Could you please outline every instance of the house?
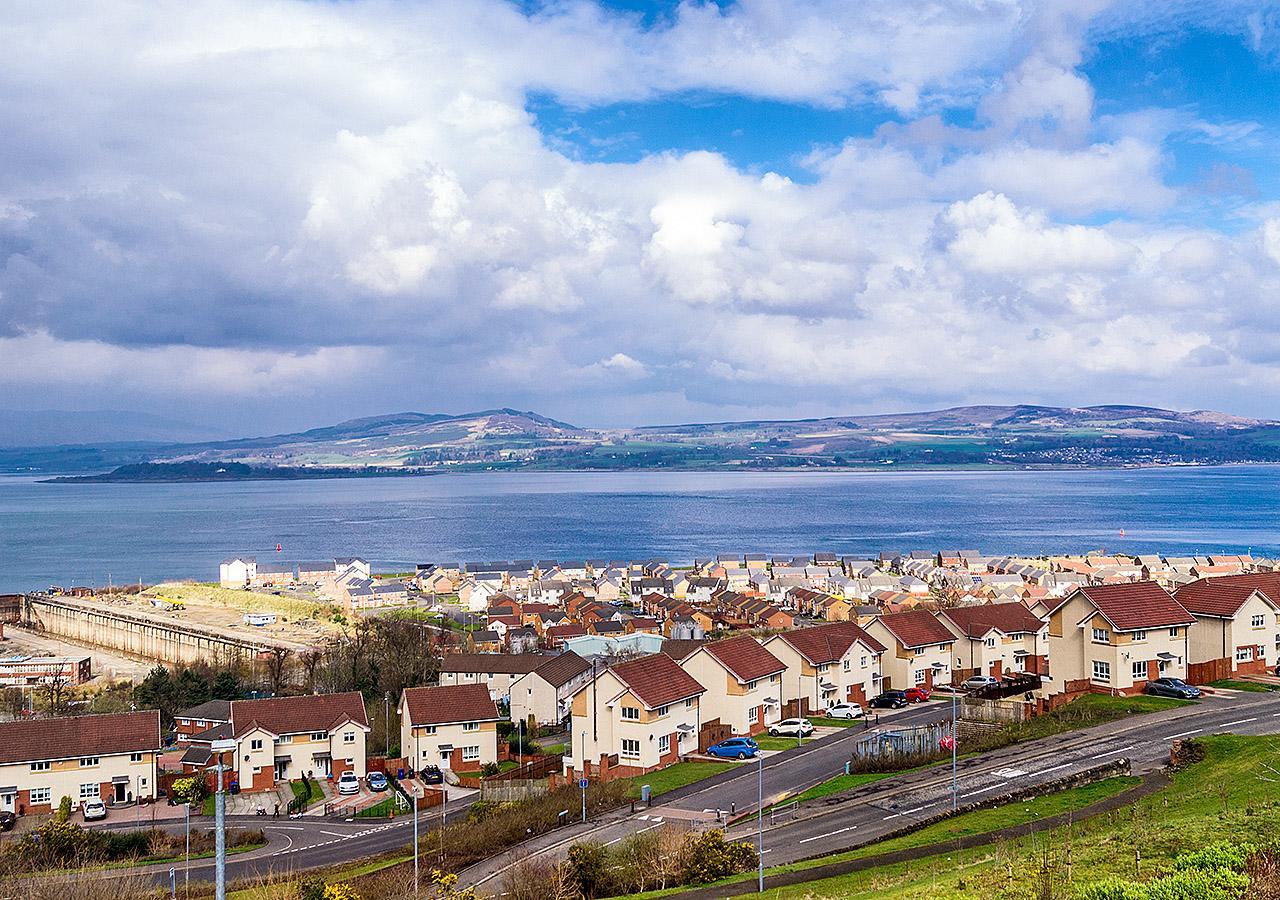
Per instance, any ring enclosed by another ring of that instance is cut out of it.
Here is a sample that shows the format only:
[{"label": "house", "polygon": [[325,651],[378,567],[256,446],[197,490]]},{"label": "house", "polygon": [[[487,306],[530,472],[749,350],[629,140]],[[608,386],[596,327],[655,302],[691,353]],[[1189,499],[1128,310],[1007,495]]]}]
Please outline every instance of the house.
[{"label": "house", "polygon": [[30,656],[22,654],[0,657],[0,686],[13,687],[30,687],[55,683],[70,686],[83,684],[92,679],[92,665],[90,656]]},{"label": "house", "polygon": [[537,726],[559,724],[568,714],[572,695],[591,677],[592,665],[574,653],[569,651],[556,656],[546,657],[538,667],[513,681],[509,693],[511,721],[532,719]]},{"label": "house", "polygon": [[491,653],[454,653],[444,655],[440,666],[439,679],[440,685],[483,684],[488,689],[493,700],[507,700],[513,684],[522,677],[535,670],[550,657],[529,653],[513,654]]},{"label": "house", "polygon": [[193,735],[199,734],[217,726],[230,722],[230,700],[212,700],[175,713],[176,740],[178,747],[185,747]]},{"label": "house", "polygon": [[488,629],[467,632],[466,641],[469,649],[477,653],[494,654],[500,654],[503,648],[503,641],[501,636],[495,631]]},{"label": "house", "polygon": [[115,714],[16,720],[0,724],[0,810],[18,814],[50,812],[67,796],[75,807],[90,799],[113,803],[124,803],[141,799],[152,800],[157,796],[157,759],[162,747],[159,711],[148,710]]},{"label": "house", "polygon": [[1102,692],[1116,694],[1140,694],[1148,681],[1163,676],[1186,678],[1190,646],[1189,631],[1197,619],[1154,581],[1084,586],[1075,590],[1050,614],[1048,627],[1050,665],[1056,693]]},{"label": "house", "polygon": [[249,577],[249,586],[254,587],[271,587],[287,585],[295,581],[295,570],[293,565],[289,563],[256,563],[252,573]]},{"label": "house", "polygon": [[565,774],[604,778],[610,775],[639,775],[677,761],[683,754],[697,750],[702,717],[700,700],[706,689],[669,656],[654,654],[626,661],[602,670],[578,689],[571,699],[571,747],[564,757]]},{"label": "house", "polygon": [[703,726],[719,722],[737,735],[758,734],[781,717],[781,677],[787,666],[750,635],[742,635],[719,641],[706,643],[680,663],[681,667],[707,689],[702,699]]},{"label": "house", "polygon": [[350,770],[360,777],[365,775],[365,736],[370,732],[363,697],[358,691],[340,693],[232,701],[230,708],[232,737],[237,743],[234,764],[234,780],[242,792],[273,790],[277,782],[298,779],[303,773],[320,778],[337,777]]},{"label": "house", "polygon": [[[324,561],[305,561],[297,563],[297,580],[302,583],[318,584],[335,579],[340,572],[334,560],[326,560]],[[368,573],[364,573],[364,577],[368,577]]]},{"label": "house", "polygon": [[255,557],[237,557],[221,561],[219,568],[219,582],[221,587],[231,589],[246,589],[257,575],[257,562]]},{"label": "house", "polygon": [[1195,625],[1190,630],[1189,676],[1192,681],[1209,681],[1227,677],[1232,674],[1267,674],[1275,669],[1280,657],[1280,573],[1257,573],[1219,576],[1196,581],[1179,587],[1174,595],[1178,603],[1195,617]]},{"label": "house", "polygon": [[405,688],[398,705],[401,722],[401,753],[415,771],[433,765],[457,771],[478,770],[483,764],[498,762],[498,743],[497,724],[501,717],[489,691],[481,683]]},{"label": "house", "polygon": [[951,678],[951,665],[956,637],[928,610],[918,609],[883,615],[866,624],[866,632],[888,648],[882,657],[883,688],[901,689],[921,685],[931,688],[936,684],[949,682]]},{"label": "house", "polygon": [[1003,676],[1006,672],[1048,675],[1047,654],[1048,650],[1047,623],[1032,613],[1024,603],[1016,602],[961,606],[937,611],[936,616],[956,637],[952,678],[956,685],[974,675]]},{"label": "house", "polygon": [[841,622],[784,632],[767,638],[762,645],[787,666],[782,678],[782,698],[784,703],[799,701],[805,713],[815,713],[839,702],[853,701],[863,706],[880,691],[881,673],[881,656],[886,650],[884,645],[853,623]]}]

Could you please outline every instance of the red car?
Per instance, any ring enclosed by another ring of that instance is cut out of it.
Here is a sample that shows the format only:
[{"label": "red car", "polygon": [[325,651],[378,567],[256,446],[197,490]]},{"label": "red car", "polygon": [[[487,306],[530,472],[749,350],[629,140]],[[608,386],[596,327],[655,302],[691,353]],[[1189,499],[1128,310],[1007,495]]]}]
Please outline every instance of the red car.
[{"label": "red car", "polygon": [[919,702],[924,702],[930,700],[930,691],[925,686],[917,686],[905,689],[905,694],[907,701],[912,703]]}]

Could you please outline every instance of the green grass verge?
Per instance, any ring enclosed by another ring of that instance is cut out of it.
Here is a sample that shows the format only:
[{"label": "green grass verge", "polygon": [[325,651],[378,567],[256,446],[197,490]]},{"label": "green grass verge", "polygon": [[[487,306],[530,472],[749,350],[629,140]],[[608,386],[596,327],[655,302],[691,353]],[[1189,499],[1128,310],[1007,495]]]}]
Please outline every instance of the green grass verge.
[{"label": "green grass verge", "polygon": [[850,719],[838,718],[816,717],[810,716],[809,721],[816,726],[845,728],[864,725],[861,718]]},{"label": "green grass verge", "polygon": [[[797,738],[790,736],[774,736],[763,734],[755,738],[759,747],[764,750],[783,751],[794,749],[801,745]],[[804,744],[809,744],[813,738],[804,738]]]},{"label": "green grass verge", "polygon": [[397,796],[394,791],[388,790],[387,795],[377,803],[355,813],[354,818],[386,818],[392,811],[397,809]]},{"label": "green grass verge", "polygon": [[651,796],[656,797],[736,767],[743,764],[735,762],[713,762],[688,761],[675,764],[648,774],[628,779],[631,785],[627,796],[638,799],[641,794],[641,786],[647,784],[651,787]]},{"label": "green grass verge", "polygon": [[1236,680],[1232,679],[1223,679],[1208,683],[1207,687],[1233,690],[1247,692],[1267,693],[1271,692],[1275,689],[1263,684]]},{"label": "green grass verge", "polygon": [[323,791],[319,783],[313,779],[308,779],[306,785],[300,780],[295,780],[290,782],[290,786],[295,798],[305,800],[306,806],[324,797]]},{"label": "green grass verge", "polygon": [[894,776],[902,773],[858,773],[849,775],[839,774],[819,784],[815,785],[792,797],[787,798],[783,803],[804,802],[844,792],[858,787]]}]

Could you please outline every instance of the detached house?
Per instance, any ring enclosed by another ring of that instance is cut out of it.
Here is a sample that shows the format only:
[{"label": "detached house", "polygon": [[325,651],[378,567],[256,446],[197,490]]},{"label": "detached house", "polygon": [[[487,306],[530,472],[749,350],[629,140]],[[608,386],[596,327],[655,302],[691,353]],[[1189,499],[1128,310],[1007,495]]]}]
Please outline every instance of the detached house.
[{"label": "detached house", "polygon": [[0,723],[0,810],[19,814],[51,811],[67,796],[75,807],[90,799],[121,803],[156,797],[157,759],[162,746],[159,711],[151,710],[116,714],[24,720]]},{"label": "detached house", "polygon": [[706,688],[702,703],[704,725],[720,724],[729,728],[737,735],[759,734],[780,717],[782,698],[782,675],[787,665],[748,634],[724,640],[706,643],[681,661],[680,666]]},{"label": "detached house", "polygon": [[571,747],[564,757],[565,774],[604,778],[611,772],[621,775],[642,774],[677,761],[683,754],[697,750],[701,721],[700,699],[706,689],[669,656],[658,653],[610,666],[580,687],[571,702],[572,716]]},{"label": "detached house", "polygon": [[1123,694],[1142,693],[1148,680],[1163,676],[1186,678],[1190,646],[1189,629],[1197,621],[1172,595],[1152,581],[1080,587],[1050,614],[1048,633],[1052,674],[1058,694],[1090,691]]},{"label": "detached house", "polygon": [[951,678],[951,667],[956,639],[952,631],[927,610],[913,610],[881,616],[866,624],[866,632],[888,648],[882,658],[884,688],[903,689],[919,685],[931,688],[936,684],[949,682]]},{"label": "detached house", "polygon": [[806,713],[816,713],[837,703],[851,701],[865,707],[869,698],[879,693],[881,674],[881,657],[886,647],[854,623],[834,623],[776,634],[764,641],[764,647],[787,666],[787,670],[782,676],[782,698],[785,704],[798,700]]},{"label": "detached house", "polygon": [[953,679],[958,683],[974,675],[1002,676],[1007,672],[1045,675],[1049,672],[1047,661],[1048,646],[1047,623],[1035,615],[1021,601],[957,607],[938,611],[937,617],[955,636]]},{"label": "detached house", "polygon": [[1265,674],[1274,670],[1280,656],[1280,573],[1260,573],[1214,577],[1184,585],[1175,592],[1175,599],[1196,618],[1190,639],[1189,672],[1193,681],[1210,681],[1236,674]]},{"label": "detached house", "polygon": [[230,731],[237,744],[233,768],[240,790],[244,792],[272,790],[278,782],[299,779],[304,772],[316,777],[337,777],[350,770],[360,777],[366,775],[365,736],[370,732],[363,697],[358,691],[344,693],[232,701]]},{"label": "detached house", "polygon": [[572,651],[567,651],[557,656],[543,657],[543,662],[530,672],[518,678],[512,683],[509,695],[511,721],[534,719],[537,725],[550,725],[559,723],[568,715],[571,698],[582,685],[591,679],[592,665]]},{"label": "detached house", "polygon": [[401,720],[401,753],[415,771],[433,765],[457,771],[469,771],[498,760],[497,724],[501,717],[493,700],[483,684],[472,684],[407,688],[402,693],[398,707]]}]

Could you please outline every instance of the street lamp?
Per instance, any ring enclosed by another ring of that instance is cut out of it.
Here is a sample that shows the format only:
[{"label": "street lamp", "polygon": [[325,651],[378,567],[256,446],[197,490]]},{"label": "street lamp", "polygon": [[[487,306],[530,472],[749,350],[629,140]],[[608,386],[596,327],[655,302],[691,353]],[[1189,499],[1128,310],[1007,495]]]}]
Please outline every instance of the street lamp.
[{"label": "street lamp", "polygon": [[758,802],[757,806],[758,812],[758,892],[763,893],[764,889],[763,844],[763,757],[757,752],[756,756],[758,764]]},{"label": "street lamp", "polygon": [[225,832],[225,796],[223,790],[223,753],[228,751],[235,753],[237,749],[237,742],[233,739],[212,741],[210,749],[217,755],[217,792],[215,799],[215,900],[226,900],[226,875],[225,871],[226,861]]}]

